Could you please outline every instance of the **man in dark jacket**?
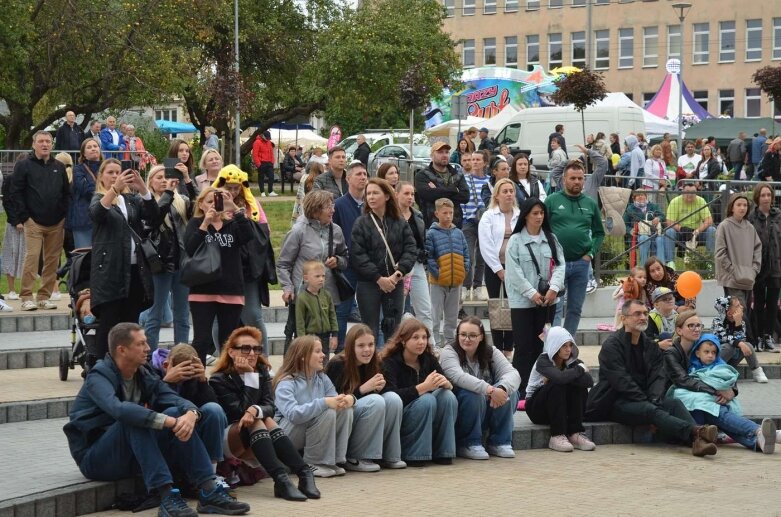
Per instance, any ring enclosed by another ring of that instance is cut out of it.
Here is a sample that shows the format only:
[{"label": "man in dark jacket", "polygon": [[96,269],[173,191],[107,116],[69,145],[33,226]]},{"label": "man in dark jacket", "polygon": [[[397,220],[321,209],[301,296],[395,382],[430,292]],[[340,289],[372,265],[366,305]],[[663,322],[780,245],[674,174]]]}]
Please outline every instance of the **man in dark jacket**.
[{"label": "man in dark jacket", "polygon": [[479,151],[486,150],[492,152],[494,151],[495,145],[494,140],[489,137],[489,132],[487,128],[484,127],[480,129],[479,134],[480,143],[478,147]]},{"label": "man in dark jacket", "polygon": [[609,420],[632,426],[653,424],[664,438],[686,443],[692,443],[692,454],[696,456],[714,455],[717,451],[715,443],[717,431],[716,426],[697,426],[683,404],[678,400],[665,398],[667,383],[664,371],[663,354],[657,345],[649,341],[644,333],[648,325],[648,310],[641,300],[628,300],[622,307],[623,328],[618,330],[603,343],[599,356],[599,382],[589,393],[585,417],[587,421]]},{"label": "man in dark jacket", "polygon": [[199,489],[198,512],[238,515],[249,511],[249,505],[238,502],[217,485],[209,456],[195,428],[210,423],[219,427],[218,420],[201,421],[201,415],[195,405],[177,395],[146,364],[149,348],[142,327],[133,323],[120,323],[111,330],[109,337],[109,353],[89,372],[69,414],[69,422],[64,427],[71,453],[83,475],[89,479],[103,481],[115,481],[132,476],[136,468],[140,468],[147,489],[160,495],[160,515],[168,517],[194,517],[198,515],[184,503],[178,490],[172,487],[173,481],[168,463],[176,463]]},{"label": "man in dark jacket", "polygon": [[324,173],[319,175],[313,182],[313,190],[325,190],[332,193],[335,200],[342,196],[348,189],[348,184],[345,171],[346,161],[346,154],[343,148],[336,146],[328,150],[328,169]]},{"label": "man in dark jacket", "polygon": [[415,177],[416,200],[425,220],[426,228],[430,227],[434,219],[435,203],[437,199],[444,198],[450,199],[454,204],[454,211],[453,224],[461,229],[463,217],[461,205],[469,201],[470,193],[464,174],[460,166],[449,162],[449,152],[451,148],[448,143],[439,141],[434,144],[431,151],[431,162],[427,168],[418,172]]},{"label": "man in dark jacket", "polygon": [[[64,221],[67,214],[70,197],[70,186],[64,166],[51,156],[52,138],[47,131],[37,131],[33,137],[33,150],[28,157],[15,164],[11,182],[10,194],[15,206],[18,221],[24,225],[26,247],[20,295],[22,302],[21,309],[27,311],[42,309],[56,309],[57,305],[49,300],[56,281],[56,272],[62,248],[64,235]],[[37,301],[33,301],[33,288],[38,270],[39,258],[43,252],[43,267]]]},{"label": "man in dark jacket", "polygon": [[564,151],[565,155],[568,155],[567,151],[566,144],[563,134],[564,132],[564,128],[563,124],[556,124],[554,132],[549,135],[547,150],[549,157],[553,156],[552,155],[552,151],[551,142],[554,138],[558,139],[560,146]]},{"label": "man in dark jacket", "polygon": [[368,162],[371,151],[371,149],[364,136],[360,134],[355,141],[359,144],[353,155],[354,159],[360,161],[364,166],[368,168]]},{"label": "man in dark jacket", "polygon": [[74,111],[68,111],[65,117],[66,119],[64,124],[58,128],[55,137],[55,144],[54,149],[57,151],[78,151],[84,138],[84,134],[79,126],[76,125],[75,120],[76,117]]}]

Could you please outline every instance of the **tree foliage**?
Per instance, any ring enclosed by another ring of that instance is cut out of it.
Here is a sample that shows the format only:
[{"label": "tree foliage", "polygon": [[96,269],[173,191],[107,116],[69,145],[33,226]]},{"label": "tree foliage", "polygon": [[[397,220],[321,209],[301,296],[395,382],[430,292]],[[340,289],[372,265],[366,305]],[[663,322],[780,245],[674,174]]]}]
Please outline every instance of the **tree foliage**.
[{"label": "tree foliage", "polygon": [[771,101],[781,102],[781,65],[779,66],[766,66],[756,71],[752,77],[753,82],[759,86],[768,96]]},{"label": "tree foliage", "polygon": [[561,105],[573,105],[575,109],[581,113],[582,128],[584,141],[586,137],[585,130],[584,110],[588,107],[605,98],[609,92],[606,88],[603,75],[599,72],[592,71],[590,68],[586,67],[580,71],[567,75],[560,79],[556,82],[557,90],[553,95],[552,98],[555,103]]}]

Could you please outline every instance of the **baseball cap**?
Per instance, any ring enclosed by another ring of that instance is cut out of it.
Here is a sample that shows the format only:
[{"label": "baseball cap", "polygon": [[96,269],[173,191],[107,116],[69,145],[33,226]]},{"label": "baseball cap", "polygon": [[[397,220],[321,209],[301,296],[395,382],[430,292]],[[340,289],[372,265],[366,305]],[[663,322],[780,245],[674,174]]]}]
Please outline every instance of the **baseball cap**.
[{"label": "baseball cap", "polygon": [[479,131],[480,132],[484,132],[488,133],[489,131],[486,127],[482,127]]},{"label": "baseball cap", "polygon": [[431,148],[431,151],[434,152],[438,151],[442,149],[446,149],[450,150],[451,148],[450,144],[448,142],[444,141],[440,141],[434,143]]},{"label": "baseball cap", "polygon": [[666,287],[657,287],[652,294],[652,302],[656,302],[658,299],[667,295],[672,295],[673,291]]}]

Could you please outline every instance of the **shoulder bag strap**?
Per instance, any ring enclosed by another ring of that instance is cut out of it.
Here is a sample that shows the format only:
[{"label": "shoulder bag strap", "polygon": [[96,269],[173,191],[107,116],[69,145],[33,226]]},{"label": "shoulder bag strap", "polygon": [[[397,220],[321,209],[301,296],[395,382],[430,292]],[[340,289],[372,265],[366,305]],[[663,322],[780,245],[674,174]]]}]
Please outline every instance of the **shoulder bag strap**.
[{"label": "shoulder bag strap", "polygon": [[543,278],[541,274],[541,271],[535,255],[532,249],[531,244],[532,243],[526,243],[525,247],[526,246],[529,252],[534,266],[539,278]]},{"label": "shoulder bag strap", "polygon": [[392,265],[395,270],[397,270],[398,266],[393,256],[390,248],[383,231],[380,227],[375,218],[374,214],[370,212],[369,214],[370,218],[374,224],[378,231],[384,243],[389,257]]},{"label": "shoulder bag strap", "polygon": [[333,241],[333,223],[330,223],[329,226],[328,247],[328,257],[334,256]]}]

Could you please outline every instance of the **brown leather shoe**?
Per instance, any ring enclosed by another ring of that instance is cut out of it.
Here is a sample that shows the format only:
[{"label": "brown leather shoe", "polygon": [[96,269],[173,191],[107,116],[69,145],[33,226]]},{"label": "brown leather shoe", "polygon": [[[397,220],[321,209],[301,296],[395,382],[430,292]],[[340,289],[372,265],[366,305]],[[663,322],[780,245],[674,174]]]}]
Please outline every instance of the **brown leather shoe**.
[{"label": "brown leather shoe", "polygon": [[715,444],[706,442],[706,441],[699,437],[698,437],[693,441],[692,448],[692,454],[697,457],[703,457],[707,455],[713,455],[717,454],[717,448]]},{"label": "brown leather shoe", "polygon": [[717,436],[718,430],[717,426],[711,425],[704,425],[697,428],[696,436],[701,438],[705,441],[709,443],[716,443]]}]

